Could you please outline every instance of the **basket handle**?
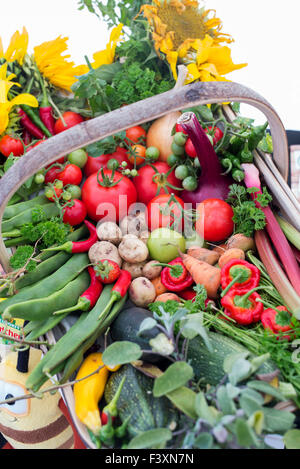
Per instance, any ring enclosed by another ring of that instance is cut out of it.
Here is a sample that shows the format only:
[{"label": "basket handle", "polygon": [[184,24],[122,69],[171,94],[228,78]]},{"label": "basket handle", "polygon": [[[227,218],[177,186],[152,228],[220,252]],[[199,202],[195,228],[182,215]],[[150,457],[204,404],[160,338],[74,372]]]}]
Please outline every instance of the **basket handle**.
[{"label": "basket handle", "polygon": [[[183,110],[193,106],[216,103],[233,102],[239,102],[249,104],[263,112],[269,124],[273,140],[274,154],[274,160],[282,176],[287,180],[288,172],[289,152],[286,132],[281,120],[271,105],[262,97],[252,90],[240,84],[232,82],[196,82],[121,108],[96,118],[84,122],[49,139],[44,143],[31,150],[27,155],[15,163],[0,180],[0,226],[2,223],[3,213],[8,202],[19,187],[29,178],[47,165],[75,150],[83,147],[131,127],[151,121],[171,112]],[[0,234],[0,262],[5,270],[9,272],[9,257],[3,241]]]}]

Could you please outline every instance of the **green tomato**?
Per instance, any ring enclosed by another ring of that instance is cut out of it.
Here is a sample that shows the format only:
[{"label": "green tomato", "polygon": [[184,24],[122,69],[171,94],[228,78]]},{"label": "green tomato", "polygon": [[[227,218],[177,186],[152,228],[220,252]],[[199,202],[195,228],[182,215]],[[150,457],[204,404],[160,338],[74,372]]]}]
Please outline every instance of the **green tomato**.
[{"label": "green tomato", "polygon": [[194,191],[197,189],[198,185],[198,183],[196,179],[192,176],[187,176],[183,181],[182,185],[185,190],[190,191]]},{"label": "green tomato", "polygon": [[181,162],[181,158],[173,154],[171,154],[168,158],[167,162],[170,167],[172,167],[179,164]]},{"label": "green tomato", "polygon": [[44,183],[45,182],[45,178],[43,174],[39,173],[35,175],[35,183],[39,185]]},{"label": "green tomato", "polygon": [[174,143],[179,146],[185,146],[187,139],[187,135],[186,135],[182,132],[177,132],[174,136]]},{"label": "green tomato", "polygon": [[148,147],[146,151],[146,158],[152,161],[157,161],[160,155],[160,153],[159,149],[153,146],[152,147]]},{"label": "green tomato", "polygon": [[177,167],[175,171],[175,175],[179,180],[183,180],[189,176],[189,171],[188,167],[184,165],[181,165]]},{"label": "green tomato", "polygon": [[110,170],[115,170],[119,168],[119,162],[115,159],[110,159],[107,164],[107,169]]},{"label": "green tomato", "polygon": [[71,185],[67,187],[67,191],[71,194],[71,198],[74,199],[81,199],[81,188],[79,186],[73,185]]},{"label": "green tomato", "polygon": [[88,158],[88,156],[86,152],[82,149],[79,149],[74,151],[68,155],[67,159],[70,163],[82,168],[86,165]]},{"label": "green tomato", "polygon": [[184,237],[180,233],[171,230],[167,228],[160,228],[153,231],[150,236],[147,244],[148,246],[150,257],[154,260],[156,260],[161,263],[168,263],[170,262],[179,256],[179,248],[181,252],[186,252],[186,243]]},{"label": "green tomato", "polygon": [[171,146],[172,151],[174,155],[178,156],[182,156],[184,154],[185,150],[184,146],[177,145],[174,141]]}]

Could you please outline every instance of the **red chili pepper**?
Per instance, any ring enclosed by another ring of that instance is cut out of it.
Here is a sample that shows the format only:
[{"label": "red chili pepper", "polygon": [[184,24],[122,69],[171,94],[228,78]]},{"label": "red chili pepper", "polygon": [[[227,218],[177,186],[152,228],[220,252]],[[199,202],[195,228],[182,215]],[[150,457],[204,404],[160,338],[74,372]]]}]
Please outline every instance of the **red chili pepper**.
[{"label": "red chili pepper", "polygon": [[[282,336],[281,333],[288,332],[293,330],[292,326],[290,322],[292,317],[285,306],[278,306],[276,309],[270,308],[264,310],[261,316],[261,321],[264,328],[279,336],[284,339],[291,340],[291,336]],[[284,321],[290,323],[285,325],[279,323],[281,319],[282,321],[281,314],[283,312],[287,312],[286,317],[283,317]]]},{"label": "red chili pepper", "polygon": [[38,139],[44,139],[45,135],[44,134],[32,121],[28,116],[23,109],[19,109],[18,113],[21,117],[20,122],[23,127],[33,136]]},{"label": "red chili pepper", "polygon": [[187,270],[184,265],[181,258],[177,258],[168,264],[157,264],[165,267],[161,273],[161,279],[162,283],[169,291],[174,292],[180,292],[190,287],[194,282],[193,278]]},{"label": "red chili pepper", "polygon": [[232,259],[222,268],[221,273],[221,284],[223,291],[221,296],[225,296],[229,290],[233,287],[236,289],[238,288],[240,292],[245,292],[258,286],[260,281],[260,272],[258,268],[252,264],[246,261],[239,259]]},{"label": "red chili pepper", "polygon": [[62,310],[54,312],[54,315],[59,315],[76,311],[80,310],[81,311],[88,311],[95,306],[103,290],[103,284],[99,280],[93,268],[89,265],[88,270],[90,277],[90,285],[88,289],[80,296],[76,305],[72,307]]},{"label": "red chili pepper", "polygon": [[233,288],[222,298],[221,303],[225,310],[225,314],[236,321],[239,325],[249,325],[258,322],[261,318],[264,308],[262,302],[257,300],[261,300],[261,298],[255,290],[251,290],[244,294],[239,290]]},{"label": "red chili pepper", "polygon": [[113,288],[112,288],[110,301],[108,303],[106,307],[101,313],[99,317],[99,319],[105,317],[107,313],[115,302],[119,301],[122,298],[124,298],[128,291],[131,283],[132,278],[131,274],[127,271],[125,270],[121,270],[120,275]]},{"label": "red chili pepper", "polygon": [[31,142],[31,136],[30,132],[26,129],[24,129],[23,136],[23,141],[25,146],[28,146]]},{"label": "red chili pepper", "polygon": [[56,121],[53,115],[53,110],[51,105],[50,105],[45,85],[43,80],[41,80],[41,84],[43,92],[43,97],[42,101],[40,105],[39,112],[40,118],[43,123],[51,134],[54,135],[55,133],[55,123]]},{"label": "red chili pepper", "polygon": [[89,238],[87,240],[75,242],[69,241],[64,244],[60,246],[46,249],[45,251],[63,251],[68,252],[73,254],[77,253],[81,253],[88,252],[91,247],[98,241],[98,238],[96,228],[92,223],[86,220],[84,220],[84,222],[88,229],[90,234]]}]

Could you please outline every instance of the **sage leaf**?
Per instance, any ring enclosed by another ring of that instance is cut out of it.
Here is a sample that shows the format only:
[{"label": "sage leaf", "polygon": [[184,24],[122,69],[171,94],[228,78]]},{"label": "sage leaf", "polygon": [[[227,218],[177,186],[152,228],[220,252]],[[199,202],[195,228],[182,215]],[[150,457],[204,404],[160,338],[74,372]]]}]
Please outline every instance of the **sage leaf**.
[{"label": "sage leaf", "polygon": [[241,419],[237,419],[235,427],[236,434],[237,436],[238,444],[244,448],[247,449],[251,448],[253,446],[258,446],[258,441],[253,431],[249,425],[245,420]]},{"label": "sage leaf", "polygon": [[176,407],[182,412],[189,417],[195,420],[197,419],[197,414],[195,408],[196,393],[190,389],[186,387],[182,387],[175,390],[165,395],[173,404]]},{"label": "sage leaf", "polygon": [[266,435],[264,439],[264,443],[272,449],[283,450],[285,447],[284,439],[282,435],[270,434],[271,435]]},{"label": "sage leaf", "polygon": [[197,447],[195,448],[207,450],[212,448],[213,444],[213,438],[211,434],[209,433],[201,433],[195,440],[194,445]]},{"label": "sage leaf", "polygon": [[270,395],[276,398],[281,401],[285,401],[285,396],[278,390],[273,386],[266,382],[260,381],[250,381],[247,383],[247,387],[263,393],[266,394]]},{"label": "sage leaf", "polygon": [[285,432],[292,429],[295,419],[295,415],[289,412],[285,411],[278,410],[273,408],[264,408],[264,412],[267,431],[274,432]]},{"label": "sage leaf", "polygon": [[235,352],[230,354],[225,357],[223,365],[223,369],[226,374],[228,374],[230,373],[235,362],[240,359],[245,359],[249,356],[249,352],[239,352],[237,353]]},{"label": "sage leaf", "polygon": [[203,340],[207,348],[211,352],[213,352],[213,348],[205,327],[203,325],[203,314],[194,314],[182,321],[182,335],[186,338],[191,340],[195,338],[198,334]]},{"label": "sage leaf", "polygon": [[113,367],[118,365],[122,365],[126,364],[131,363],[140,359],[142,355],[142,351],[140,347],[136,344],[132,342],[123,341],[121,342],[116,342],[109,346],[104,352],[102,358],[103,362],[106,366]]},{"label": "sage leaf", "polygon": [[234,403],[232,398],[229,397],[227,390],[225,386],[222,386],[218,388],[217,393],[217,397],[218,403],[222,412],[226,415],[230,415],[235,414],[236,410],[236,407]]},{"label": "sage leaf", "polygon": [[216,421],[216,416],[212,410],[208,405],[205,396],[206,395],[202,392],[201,392],[197,394],[195,401],[195,409],[197,413],[198,417],[204,420],[212,426],[214,426]]},{"label": "sage leaf", "polygon": [[143,332],[150,330],[156,326],[157,325],[157,321],[155,319],[151,318],[147,318],[141,323],[140,328],[138,334],[139,336],[143,334]]},{"label": "sage leaf", "polygon": [[194,375],[193,368],[185,362],[176,362],[168,367],[164,374],[156,379],[154,383],[153,393],[154,397],[160,397],[165,395],[183,386],[185,386],[188,381],[192,379]]},{"label": "sage leaf", "polygon": [[252,372],[252,368],[250,362],[246,360],[241,358],[236,361],[233,365],[230,373],[229,374],[229,379],[230,383],[234,386],[243,381],[250,376]]},{"label": "sage leaf", "polygon": [[295,430],[290,430],[285,434],[283,438],[286,448],[287,449],[300,449],[300,430],[294,429]]},{"label": "sage leaf", "polygon": [[164,447],[168,441],[172,439],[172,434],[170,430],[163,428],[159,428],[157,429],[153,429],[142,433],[138,435],[131,440],[128,445],[128,449],[155,449],[159,446],[160,450]]}]

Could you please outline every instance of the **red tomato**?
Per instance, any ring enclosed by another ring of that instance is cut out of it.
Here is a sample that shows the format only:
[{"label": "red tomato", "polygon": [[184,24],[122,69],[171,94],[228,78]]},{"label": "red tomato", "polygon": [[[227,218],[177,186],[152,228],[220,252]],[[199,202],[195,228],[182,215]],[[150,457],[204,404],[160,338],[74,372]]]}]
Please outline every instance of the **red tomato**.
[{"label": "red tomato", "polygon": [[180,124],[176,124],[176,132],[181,132],[185,134],[187,133],[185,132]]},{"label": "red tomato", "polygon": [[110,159],[116,159],[120,164],[125,161],[128,165],[127,168],[132,169],[133,167],[129,161],[126,149],[119,147],[114,153],[110,154],[102,155],[98,157],[94,157],[88,156],[88,160],[84,168],[84,172],[87,178],[94,173],[100,171],[98,170],[102,168],[107,169],[107,164]]},{"label": "red tomato", "polygon": [[128,140],[127,141],[129,145],[134,144],[132,143],[139,144],[144,144],[146,140],[146,131],[140,126],[135,126],[126,130],[126,136]]},{"label": "red tomato", "polygon": [[162,193],[165,194],[166,189],[169,194],[174,193],[175,195],[179,195],[179,191],[173,188],[181,188],[181,181],[176,178],[174,170],[171,170],[169,166],[166,162],[158,162],[151,165],[146,165],[139,169],[137,178],[135,176],[134,182],[137,192],[139,202],[147,205],[153,198]]},{"label": "red tomato", "polygon": [[220,242],[232,235],[234,228],[234,223],[232,219],[234,215],[232,207],[226,202],[220,199],[207,199],[197,206],[197,210],[199,214],[198,220],[196,223],[196,230],[200,236],[204,237],[204,241],[215,242]]},{"label": "red tomato", "polygon": [[1,138],[0,143],[0,153],[2,153],[5,157],[9,157],[11,154],[16,157],[20,156],[24,154],[24,147],[21,140],[19,139],[14,138],[8,135],[6,135]]},{"label": "red tomato", "polygon": [[[115,171],[115,173],[112,181],[112,171],[104,169],[103,172],[105,179],[111,179],[111,183],[116,184],[109,186],[109,182],[105,188],[102,173],[94,173],[86,180],[82,188],[82,200],[87,208],[88,216],[93,220],[97,221],[105,217],[106,221],[113,221],[117,223],[118,221],[128,214],[129,207],[137,201],[137,194],[135,186],[130,179]],[[99,184],[100,181],[103,185]]]},{"label": "red tomato", "polygon": [[82,181],[83,177],[81,169],[77,166],[73,164],[67,164],[64,170],[60,172],[59,173],[57,177],[58,180],[62,181],[64,186],[69,185],[79,185]]},{"label": "red tomato", "polygon": [[50,169],[49,169],[45,175],[45,184],[52,183],[59,178],[58,177],[58,176],[61,171],[61,169],[57,166],[58,167],[54,166]]},{"label": "red tomato", "polygon": [[153,231],[159,228],[173,228],[177,231],[182,231],[183,227],[183,218],[182,209],[184,209],[184,201],[178,197],[174,196],[176,201],[170,201],[172,196],[167,194],[161,194],[150,201],[148,205],[147,210],[148,225],[149,231]]},{"label": "red tomato", "polygon": [[[63,190],[59,188],[55,187],[54,188],[54,193],[52,189],[49,189],[49,191],[47,191],[46,190],[45,195],[50,201],[55,202],[57,198],[60,199],[63,193]],[[49,195],[52,193],[54,195]],[[55,191],[56,197],[54,194]]]},{"label": "red tomato", "polygon": [[[217,127],[215,127],[213,134],[213,144],[215,145],[222,139],[224,134],[223,134],[222,130]],[[212,129],[212,126],[209,126],[209,131],[213,130]],[[207,130],[206,131],[207,133]]]},{"label": "red tomato", "polygon": [[188,156],[192,158],[196,158],[197,156],[197,154],[191,139],[189,138],[188,138],[185,145],[185,151]]},{"label": "red tomato", "polygon": [[55,134],[58,134],[70,128],[83,122],[84,120],[82,116],[77,113],[70,111],[68,111],[63,114],[63,118],[65,122],[66,126],[64,124],[62,119],[60,118],[56,121],[55,126]]},{"label": "red tomato", "polygon": [[83,202],[82,201],[77,199],[73,199],[74,204],[71,206],[67,206],[64,210],[63,221],[65,224],[69,224],[72,226],[76,226],[82,223],[85,219],[87,215],[87,211],[85,206]]},{"label": "red tomato", "polygon": [[132,154],[130,151],[128,154],[128,158],[131,164],[134,165],[135,161],[137,166],[138,166],[144,163],[146,158],[146,148],[145,146],[136,144],[132,146]]}]

